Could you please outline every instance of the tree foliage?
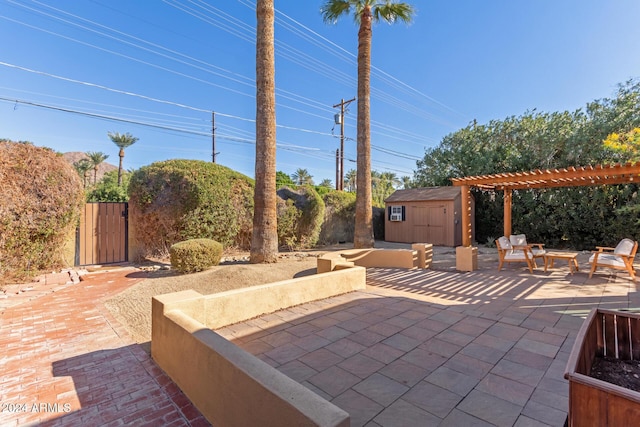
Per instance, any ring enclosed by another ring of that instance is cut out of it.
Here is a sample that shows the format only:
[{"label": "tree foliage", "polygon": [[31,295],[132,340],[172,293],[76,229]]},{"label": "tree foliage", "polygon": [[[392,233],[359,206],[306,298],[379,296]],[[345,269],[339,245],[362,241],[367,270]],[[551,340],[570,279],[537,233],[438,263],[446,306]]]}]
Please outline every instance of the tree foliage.
[{"label": "tree foliage", "polygon": [[180,241],[197,238],[207,238],[216,240],[226,247],[236,247],[247,248],[250,242],[253,206],[253,181],[246,176],[220,165],[208,162],[191,160],[170,160],[151,164],[133,172],[129,185],[129,204],[130,220],[135,226],[135,239],[140,248],[141,256],[154,255],[167,255],[171,245]]},{"label": "tree foliage", "polygon": [[97,184],[97,176],[99,165],[105,161],[110,156],[102,152],[93,152],[85,152],[88,157],[94,170],[94,185]]},{"label": "tree foliage", "polygon": [[278,208],[278,226],[279,244],[290,249],[305,249],[313,247],[317,244],[324,219],[325,209],[324,201],[311,185],[307,185],[294,190],[287,188],[281,188],[278,192],[279,199]]},{"label": "tree foliage", "polygon": [[[87,202],[127,202],[129,198],[128,195],[128,187],[131,175],[130,173],[123,171],[120,175],[120,171],[115,170],[106,173],[100,181],[87,192]],[[118,181],[122,181],[119,186]]]},{"label": "tree foliage", "polygon": [[303,168],[299,168],[290,176],[295,185],[314,185],[313,176],[309,174],[308,170]]},{"label": "tree foliage", "polygon": [[384,200],[392,194],[395,190],[401,186],[402,182],[395,173],[389,172],[379,172],[374,170],[371,174],[372,176],[372,192],[373,206],[384,208]]},{"label": "tree foliage", "polygon": [[[612,144],[602,143],[614,134],[635,138],[635,128],[640,127],[640,82],[632,80],[618,86],[614,97],[597,100],[576,111],[548,113],[533,111],[480,125],[475,122],[460,130],[444,137],[437,147],[426,150],[424,158],[418,161],[413,185],[422,186],[451,185],[451,178],[500,173],[624,162],[636,159],[637,151],[616,149]],[[552,247],[592,248],[596,245],[611,245],[624,236],[640,237],[640,229],[630,207],[637,205],[637,185],[587,187],[513,191],[513,232],[525,232],[531,241],[541,241]],[[476,206],[476,237],[479,242],[502,236],[502,194],[474,191]]]},{"label": "tree foliage", "polygon": [[603,142],[605,146],[616,152],[622,153],[624,155],[628,155],[632,160],[636,161],[640,160],[640,127],[636,127],[629,131],[622,133],[611,133]]},{"label": "tree foliage", "polygon": [[67,265],[65,247],[78,223],[84,194],[79,176],[70,164],[52,150],[35,146],[29,143],[18,143],[5,140],[0,140],[0,210],[0,283],[15,278],[22,278],[40,270],[51,269]]},{"label": "tree foliage", "polygon": [[282,171],[277,171],[276,174],[276,187],[279,188],[286,186],[290,187],[295,185],[295,183],[291,178],[289,175]]},{"label": "tree foliage", "polygon": [[123,160],[125,153],[124,149],[132,145],[140,139],[128,133],[121,134],[117,132],[108,132],[108,136],[111,140],[119,149],[119,163],[117,181],[117,186],[122,186]]}]

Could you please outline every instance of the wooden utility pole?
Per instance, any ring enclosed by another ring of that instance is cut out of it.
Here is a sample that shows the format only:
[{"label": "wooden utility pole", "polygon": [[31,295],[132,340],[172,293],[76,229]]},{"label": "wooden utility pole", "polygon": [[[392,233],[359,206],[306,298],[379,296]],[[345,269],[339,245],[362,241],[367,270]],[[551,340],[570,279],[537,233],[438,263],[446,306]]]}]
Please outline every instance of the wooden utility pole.
[{"label": "wooden utility pole", "polygon": [[217,129],[215,125],[215,112],[212,111],[212,162],[216,164],[216,158],[218,154],[220,154],[221,153],[216,151],[216,131]]},{"label": "wooden utility pole", "polygon": [[340,155],[339,178],[336,183],[337,189],[342,190],[344,189],[344,125],[344,119],[345,107],[349,105],[349,104],[357,99],[355,97],[347,101],[346,102],[343,98],[339,104],[333,105],[333,109],[334,108],[340,107],[340,124],[341,130]]},{"label": "wooden utility pole", "polygon": [[338,149],[336,149],[336,190],[340,190],[340,178],[339,180],[340,174],[340,150]]}]

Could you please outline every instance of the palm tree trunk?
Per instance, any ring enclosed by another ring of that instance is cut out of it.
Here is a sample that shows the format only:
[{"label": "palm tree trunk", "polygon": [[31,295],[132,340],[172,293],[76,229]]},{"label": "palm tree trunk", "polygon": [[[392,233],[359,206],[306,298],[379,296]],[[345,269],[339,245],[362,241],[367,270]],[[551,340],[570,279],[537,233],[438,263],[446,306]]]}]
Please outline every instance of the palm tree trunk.
[{"label": "palm tree trunk", "polygon": [[117,185],[120,187],[122,184],[122,177],[123,163],[123,159],[125,155],[124,150],[123,148],[120,148],[119,155],[119,161],[118,178]]},{"label": "palm tree trunk", "polygon": [[254,211],[252,240],[250,254],[250,263],[256,263],[277,262],[278,244],[276,202],[276,131],[275,100],[275,65],[274,42],[274,0],[258,0],[256,5],[257,23],[256,62],[256,145]]},{"label": "palm tree trunk", "polygon": [[354,237],[354,248],[370,248],[374,246],[372,219],[371,161],[370,154],[370,73],[372,30],[372,18],[370,6],[366,6],[362,12],[358,37],[358,74],[357,93],[358,97],[357,114],[357,174],[356,211]]}]

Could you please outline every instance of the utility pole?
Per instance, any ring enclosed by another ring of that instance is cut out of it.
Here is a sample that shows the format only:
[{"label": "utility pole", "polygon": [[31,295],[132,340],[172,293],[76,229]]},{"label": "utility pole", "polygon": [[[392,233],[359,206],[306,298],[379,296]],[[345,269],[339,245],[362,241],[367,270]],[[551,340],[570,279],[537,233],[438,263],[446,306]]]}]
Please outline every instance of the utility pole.
[{"label": "utility pole", "polygon": [[[333,109],[334,108],[340,107],[340,118],[339,122],[341,129],[340,155],[339,178],[336,184],[339,190],[344,190],[344,119],[345,107],[349,105],[349,104],[357,99],[355,97],[347,101],[346,102],[343,98],[339,104],[333,105]],[[337,123],[337,117],[335,121]]]},{"label": "utility pole", "polygon": [[219,154],[216,150],[216,146],[215,133],[216,129],[215,124],[215,113],[216,112],[212,111],[212,162],[216,164],[216,158],[217,154]]},{"label": "utility pole", "polygon": [[340,173],[340,150],[338,149],[336,149],[336,190],[340,190],[340,179],[339,181]]}]

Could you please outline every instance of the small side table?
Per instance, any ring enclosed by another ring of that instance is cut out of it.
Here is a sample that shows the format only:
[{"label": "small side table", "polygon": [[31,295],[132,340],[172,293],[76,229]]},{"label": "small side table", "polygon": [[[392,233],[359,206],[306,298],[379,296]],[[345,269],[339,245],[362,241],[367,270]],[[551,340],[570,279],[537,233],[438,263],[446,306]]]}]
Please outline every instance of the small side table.
[{"label": "small side table", "polygon": [[562,259],[567,260],[571,275],[573,275],[574,271],[579,271],[579,266],[577,260],[578,252],[567,252],[551,251],[547,251],[544,255],[544,270],[546,273],[548,266],[554,269],[554,261],[557,259]]}]

